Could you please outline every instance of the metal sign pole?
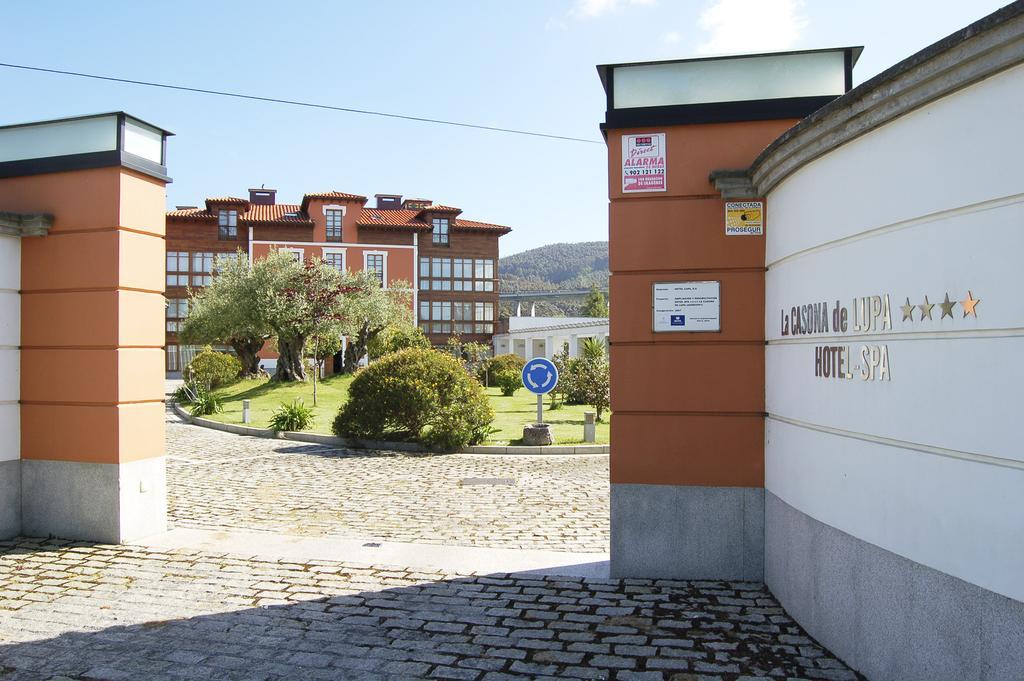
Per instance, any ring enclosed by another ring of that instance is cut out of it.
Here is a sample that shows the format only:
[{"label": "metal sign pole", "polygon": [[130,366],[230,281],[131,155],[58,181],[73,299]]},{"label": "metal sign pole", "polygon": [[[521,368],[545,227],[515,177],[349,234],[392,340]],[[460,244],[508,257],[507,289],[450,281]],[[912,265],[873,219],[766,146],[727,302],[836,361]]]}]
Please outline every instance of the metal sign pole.
[{"label": "metal sign pole", "polygon": [[542,425],[543,421],[543,395],[539,394],[537,396],[537,423]]}]

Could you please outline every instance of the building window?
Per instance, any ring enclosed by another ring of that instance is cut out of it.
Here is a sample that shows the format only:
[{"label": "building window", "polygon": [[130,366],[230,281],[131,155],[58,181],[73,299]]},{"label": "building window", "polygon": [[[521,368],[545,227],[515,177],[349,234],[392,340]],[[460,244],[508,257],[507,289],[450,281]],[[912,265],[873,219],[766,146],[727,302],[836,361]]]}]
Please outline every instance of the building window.
[{"label": "building window", "polygon": [[238,215],[237,210],[218,210],[218,238],[222,240],[233,240],[237,239],[237,223]]},{"label": "building window", "polygon": [[168,251],[166,255],[166,285],[169,287],[186,287],[189,283],[189,252]]},{"label": "building window", "polygon": [[165,311],[166,321],[166,331],[176,333],[180,330],[182,320],[186,319],[188,312],[188,300],[184,298],[172,298],[167,300],[166,313]]},{"label": "building window", "polygon": [[432,222],[433,227],[432,236],[432,242],[436,245],[449,245],[449,220],[446,218],[434,218]]},{"label": "building window", "polygon": [[479,292],[482,291],[490,292],[494,290],[494,261],[491,259],[479,259],[475,260],[474,277],[474,290]]},{"label": "building window", "polygon": [[439,334],[443,333],[448,334],[452,333],[452,303],[449,301],[421,301],[420,306],[420,326],[425,332]]},{"label": "building window", "polygon": [[166,371],[181,371],[179,350],[179,346],[175,345],[168,345],[166,348]]},{"label": "building window", "polygon": [[342,241],[342,225],[344,213],[339,209],[328,209],[325,211],[326,221],[326,237],[327,241]]},{"label": "building window", "polygon": [[296,262],[301,263],[304,261],[304,250],[300,249],[286,248],[279,248],[278,250],[282,252],[289,253]]},{"label": "building window", "polygon": [[435,334],[448,334],[452,333],[469,334],[494,334],[494,303],[489,302],[449,301],[420,301],[419,305],[419,326],[425,332]]},{"label": "building window", "polygon": [[346,253],[344,249],[324,249],[323,259],[325,263],[333,267],[340,272],[345,272],[345,255]]},{"label": "building window", "polygon": [[382,288],[386,288],[385,263],[385,254],[377,252],[368,252],[364,254],[364,270],[375,272],[378,280]]},{"label": "building window", "polygon": [[419,288],[422,290],[429,290],[430,286],[430,258],[424,257],[420,257],[419,282]]},{"label": "building window", "polygon": [[236,251],[235,252],[223,253],[219,253],[215,254],[214,271],[215,274],[221,271],[231,264],[237,262],[240,254]]},{"label": "building window", "polygon": [[494,318],[494,304],[490,302],[475,302],[475,319],[474,332],[480,334],[492,334],[494,326],[493,324]]},{"label": "building window", "polygon": [[451,258],[431,258],[431,290],[442,291],[448,291],[452,290],[451,272],[452,262]]},{"label": "building window", "polygon": [[453,302],[454,329],[456,333],[465,334],[473,333],[473,303],[467,302]]},{"label": "building window", "polygon": [[194,252],[192,255],[192,286],[209,286],[212,280],[213,266],[215,254],[212,252]]}]

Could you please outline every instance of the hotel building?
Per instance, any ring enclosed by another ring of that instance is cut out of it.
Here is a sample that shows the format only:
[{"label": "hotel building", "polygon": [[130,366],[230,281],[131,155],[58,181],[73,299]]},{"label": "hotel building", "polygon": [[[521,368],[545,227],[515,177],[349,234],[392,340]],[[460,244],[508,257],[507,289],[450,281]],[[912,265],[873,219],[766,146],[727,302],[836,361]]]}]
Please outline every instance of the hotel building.
[{"label": "hotel building", "polygon": [[[167,214],[166,282],[168,303],[166,321],[167,371],[173,373],[182,370],[182,350],[177,333],[187,312],[188,291],[211,283],[216,258],[242,252],[251,261],[266,255],[273,249],[291,252],[300,261],[318,257],[341,270],[374,270],[385,288],[403,282],[412,286],[415,318],[433,344],[440,345],[457,332],[464,340],[489,343],[497,322],[499,237],[511,231],[509,227],[464,219],[459,208],[435,204],[427,199],[403,199],[401,195],[377,194],[374,207],[367,207],[367,197],[335,191],[305,194],[300,204],[284,204],[276,202],[276,189],[249,189],[249,198],[222,197],[206,199],[204,207],[181,206]],[[329,362],[328,373],[338,369]]]}]

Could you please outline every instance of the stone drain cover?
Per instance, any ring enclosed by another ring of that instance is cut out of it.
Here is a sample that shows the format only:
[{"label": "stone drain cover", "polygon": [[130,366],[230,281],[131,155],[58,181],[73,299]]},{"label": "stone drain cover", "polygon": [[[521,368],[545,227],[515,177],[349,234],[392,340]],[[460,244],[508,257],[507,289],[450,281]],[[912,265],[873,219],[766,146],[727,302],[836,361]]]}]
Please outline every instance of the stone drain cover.
[{"label": "stone drain cover", "polygon": [[460,481],[460,486],[487,485],[502,485],[511,486],[515,485],[515,479],[509,478],[465,478]]}]

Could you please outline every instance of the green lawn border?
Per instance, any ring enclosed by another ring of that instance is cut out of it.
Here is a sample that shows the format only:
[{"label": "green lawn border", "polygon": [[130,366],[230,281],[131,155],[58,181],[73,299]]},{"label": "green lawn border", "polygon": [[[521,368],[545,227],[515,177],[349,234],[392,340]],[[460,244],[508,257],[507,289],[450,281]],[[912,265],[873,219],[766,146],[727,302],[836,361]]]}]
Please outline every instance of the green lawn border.
[{"label": "green lawn border", "polygon": [[397,451],[426,454],[527,455],[567,455],[586,456],[609,455],[610,445],[525,446],[503,445],[484,445],[472,446],[456,452],[435,452],[428,450],[418,443],[363,440],[350,439],[314,433],[296,432],[288,432],[277,433],[273,430],[242,425],[226,423],[193,416],[184,409],[175,401],[169,398],[173,410],[178,417],[191,424],[216,430],[242,435],[266,438],[272,438],[329,445],[341,448]]}]

